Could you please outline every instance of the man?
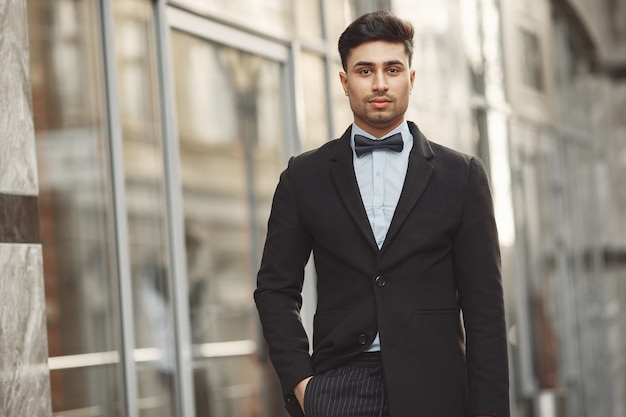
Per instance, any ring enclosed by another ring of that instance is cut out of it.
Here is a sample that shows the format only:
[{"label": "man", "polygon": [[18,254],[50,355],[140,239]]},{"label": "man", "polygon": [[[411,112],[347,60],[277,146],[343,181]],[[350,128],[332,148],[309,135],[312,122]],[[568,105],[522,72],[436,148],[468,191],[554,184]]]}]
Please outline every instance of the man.
[{"label": "man", "polygon": [[[352,23],[338,39],[344,72],[339,76],[354,115],[354,122],[341,137],[317,149],[291,159],[276,188],[255,298],[272,361],[279,376],[291,416],[314,417],[427,417],[508,416],[508,378],[504,312],[497,235],[487,176],[480,161],[428,141],[415,124],[404,120],[415,76],[411,66],[413,46],[413,26],[385,11],[366,14]],[[309,343],[299,317],[304,268],[312,250],[316,266],[318,303],[314,322],[313,355],[309,356]]]}]

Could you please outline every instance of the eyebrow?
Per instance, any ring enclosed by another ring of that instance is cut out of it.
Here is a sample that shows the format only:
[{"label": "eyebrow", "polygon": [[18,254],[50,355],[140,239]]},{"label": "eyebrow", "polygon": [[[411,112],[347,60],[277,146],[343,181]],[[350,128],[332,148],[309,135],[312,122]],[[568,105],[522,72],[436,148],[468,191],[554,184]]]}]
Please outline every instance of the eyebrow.
[{"label": "eyebrow", "polygon": [[[405,66],[405,65],[402,61],[398,60],[391,60],[383,63],[383,66],[387,66],[398,65]],[[362,66],[374,66],[376,65],[372,62],[366,61],[360,61],[356,63],[355,63],[353,67],[354,68]]]}]

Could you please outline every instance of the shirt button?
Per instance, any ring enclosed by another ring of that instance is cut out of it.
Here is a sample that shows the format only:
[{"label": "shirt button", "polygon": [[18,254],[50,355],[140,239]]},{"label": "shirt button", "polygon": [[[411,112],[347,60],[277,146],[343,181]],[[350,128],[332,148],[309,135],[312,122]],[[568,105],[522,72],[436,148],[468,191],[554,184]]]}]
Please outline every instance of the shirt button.
[{"label": "shirt button", "polygon": [[381,204],[377,204],[375,205],[376,209],[380,209],[381,208]]},{"label": "shirt button", "polygon": [[377,173],[376,171],[376,176],[379,177],[383,174],[379,171]]},{"label": "shirt button", "polygon": [[386,283],[385,279],[381,276],[377,276],[375,279],[375,284],[380,288],[384,286],[385,286]]},{"label": "shirt button", "polygon": [[358,338],[358,343],[361,345],[365,345],[368,339],[366,334],[360,334]]}]

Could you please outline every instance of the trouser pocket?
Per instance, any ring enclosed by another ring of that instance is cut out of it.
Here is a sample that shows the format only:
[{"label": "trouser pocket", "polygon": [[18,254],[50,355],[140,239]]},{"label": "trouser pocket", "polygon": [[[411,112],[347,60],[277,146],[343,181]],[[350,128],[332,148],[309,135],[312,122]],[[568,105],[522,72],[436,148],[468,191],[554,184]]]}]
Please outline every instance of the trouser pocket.
[{"label": "trouser pocket", "polygon": [[386,397],[384,387],[382,366],[372,367],[355,367],[348,366],[330,370],[316,375],[308,382],[305,392],[304,399],[304,410],[306,417],[379,417],[387,415]]}]

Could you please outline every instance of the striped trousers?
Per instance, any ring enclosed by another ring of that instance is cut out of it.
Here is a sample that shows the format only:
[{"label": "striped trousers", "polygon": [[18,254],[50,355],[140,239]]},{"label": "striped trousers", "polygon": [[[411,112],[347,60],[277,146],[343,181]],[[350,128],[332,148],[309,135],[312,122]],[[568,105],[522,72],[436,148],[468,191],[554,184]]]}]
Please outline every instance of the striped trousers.
[{"label": "striped trousers", "polygon": [[384,386],[383,370],[380,352],[363,353],[354,360],[343,366],[317,374],[310,380],[305,390],[304,403],[304,409],[306,417],[388,417],[386,394]]}]

